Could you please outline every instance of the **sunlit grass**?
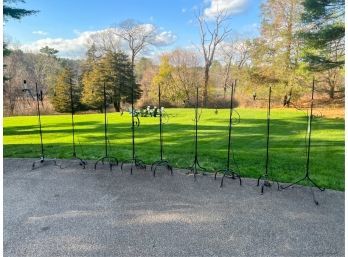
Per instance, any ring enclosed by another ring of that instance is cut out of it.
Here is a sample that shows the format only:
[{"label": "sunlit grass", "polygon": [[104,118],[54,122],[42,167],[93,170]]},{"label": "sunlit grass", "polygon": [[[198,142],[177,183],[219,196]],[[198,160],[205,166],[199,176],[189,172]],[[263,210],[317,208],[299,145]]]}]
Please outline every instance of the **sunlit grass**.
[{"label": "sunlit grass", "polygon": [[[305,151],[305,137],[307,126],[306,114],[292,109],[273,109],[271,114],[270,163],[270,171],[275,180],[290,182],[304,175],[306,158]],[[344,120],[338,118],[334,119],[323,118],[313,121],[312,143],[310,168],[312,178],[322,187],[344,190]],[[256,178],[264,172],[265,161],[266,129],[266,109],[238,109],[241,118],[240,123],[233,126],[232,143],[235,159],[243,176]],[[213,109],[203,109],[199,123],[199,160],[201,165],[211,171],[224,168],[226,164],[229,114],[229,110],[219,110],[217,115]],[[187,168],[193,162],[194,152],[194,109],[167,109],[170,118],[164,126],[164,156],[174,167]],[[4,118],[4,157],[38,157],[40,153],[37,116],[23,116]],[[96,159],[104,154],[104,114],[84,114],[75,116],[77,152],[83,159]],[[45,146],[45,153],[47,157],[63,158],[71,158],[72,152],[71,115],[42,116],[43,132],[43,139]],[[116,157],[120,160],[125,160],[131,158],[131,116],[127,113],[108,113],[110,149],[111,155]],[[136,155],[146,163],[150,164],[159,159],[159,118],[149,117],[140,118],[140,127],[136,129]]]}]

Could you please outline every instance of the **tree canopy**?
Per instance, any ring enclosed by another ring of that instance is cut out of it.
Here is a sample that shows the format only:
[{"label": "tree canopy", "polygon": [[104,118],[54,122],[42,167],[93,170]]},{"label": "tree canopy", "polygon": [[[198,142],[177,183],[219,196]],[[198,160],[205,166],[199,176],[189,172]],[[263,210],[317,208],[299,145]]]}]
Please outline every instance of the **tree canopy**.
[{"label": "tree canopy", "polygon": [[9,5],[14,4],[21,2],[21,3],[25,3],[25,1],[23,0],[4,0],[3,5],[3,11],[4,19],[5,21],[9,19],[9,18],[16,19],[21,19],[22,17],[32,15],[37,13],[40,11],[34,10],[29,10],[21,8],[14,7]]},{"label": "tree canopy", "polygon": [[47,46],[44,47],[40,49],[40,53],[45,54],[49,56],[55,57],[55,56],[59,51],[53,48],[51,48]]},{"label": "tree canopy", "polygon": [[344,22],[345,6],[345,0],[304,0],[303,4],[304,8],[304,12],[302,16],[302,20],[307,26],[307,28],[299,34],[304,40],[307,47],[305,54],[305,59],[313,70],[326,70],[338,67],[343,67],[344,63],[344,46],[345,26]]},{"label": "tree canopy", "polygon": [[56,111],[61,112],[71,112],[71,97],[72,95],[73,106],[74,110],[78,109],[80,102],[80,90],[74,82],[74,75],[72,70],[68,68],[64,68],[59,74],[56,81],[54,89],[54,96],[52,100],[52,103]]},{"label": "tree canopy", "polygon": [[[133,67],[131,64],[127,55],[121,52],[113,53],[115,52],[108,52],[98,60],[90,64],[91,69],[85,72],[83,76],[83,96],[82,101],[92,108],[102,110],[103,104],[103,85],[106,84],[106,88],[108,92],[108,102],[113,104],[116,111],[120,111],[122,102],[126,102],[130,103],[132,100],[132,85],[134,89],[134,96],[135,100],[139,99],[141,95],[140,85],[135,83],[135,77],[133,74]],[[87,59],[91,62],[94,59]]]}]

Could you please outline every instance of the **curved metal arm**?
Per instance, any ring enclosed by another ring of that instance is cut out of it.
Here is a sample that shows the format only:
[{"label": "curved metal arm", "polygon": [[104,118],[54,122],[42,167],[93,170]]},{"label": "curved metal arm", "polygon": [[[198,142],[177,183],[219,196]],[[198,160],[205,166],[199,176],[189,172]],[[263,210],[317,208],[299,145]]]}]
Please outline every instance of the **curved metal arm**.
[{"label": "curved metal arm", "polygon": [[135,127],[139,127],[140,125],[140,120],[138,116],[135,116],[136,120],[136,122],[135,120],[133,126]]},{"label": "curved metal arm", "polygon": [[163,113],[159,114],[162,115],[162,119],[165,119],[163,120],[165,121],[162,120],[162,124],[167,124],[169,121],[169,116],[164,110]]},{"label": "curved metal arm", "polygon": [[239,112],[233,109],[232,116],[232,124],[235,125],[240,123],[240,116]]}]

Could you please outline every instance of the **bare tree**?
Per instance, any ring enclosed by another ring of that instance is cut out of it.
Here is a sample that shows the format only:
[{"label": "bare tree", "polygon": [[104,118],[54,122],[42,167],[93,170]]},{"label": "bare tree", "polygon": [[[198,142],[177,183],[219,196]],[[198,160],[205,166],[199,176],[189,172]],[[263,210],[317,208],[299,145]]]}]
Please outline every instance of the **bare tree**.
[{"label": "bare tree", "polygon": [[89,48],[93,45],[95,47],[98,54],[98,55],[102,55],[110,51],[115,53],[120,51],[121,49],[121,39],[117,36],[115,34],[114,29],[110,28],[97,33],[93,34],[92,34],[88,40],[88,44]]},{"label": "bare tree", "polygon": [[142,100],[145,102],[149,100],[149,95],[153,78],[155,75],[157,71],[157,67],[153,64],[151,59],[143,57],[136,63],[135,67],[137,78],[137,79],[140,83],[142,92]]},{"label": "bare tree", "polygon": [[45,94],[46,96],[51,95],[52,97],[53,91],[53,87],[56,78],[56,74],[61,70],[62,66],[59,60],[52,56],[48,56],[44,54],[26,53],[24,61],[26,68],[27,66],[28,74],[27,81],[33,83],[37,83]]},{"label": "bare tree", "polygon": [[222,49],[224,61],[224,67],[223,92],[223,98],[226,99],[227,87],[227,86],[231,84],[231,70],[232,60],[234,56],[233,55],[234,52],[230,50],[232,50],[230,45],[228,45],[222,48]]},{"label": "bare tree", "polygon": [[231,31],[227,23],[231,17],[227,13],[222,11],[218,11],[211,22],[206,16],[202,15],[198,15],[196,16],[199,23],[200,33],[200,42],[204,58],[204,83],[203,100],[204,106],[207,106],[208,98],[208,93],[209,73],[214,57],[217,46],[220,44]]},{"label": "bare tree", "polygon": [[154,38],[155,34],[155,26],[148,24],[142,24],[132,19],[128,19],[124,21],[119,25],[120,26],[115,28],[114,33],[121,38],[127,42],[129,49],[131,53],[131,62],[134,68],[135,61],[135,57],[143,50],[149,45],[150,45]]},{"label": "bare tree", "polygon": [[4,73],[8,79],[4,81],[3,86],[3,103],[4,115],[10,115],[10,116],[14,115],[16,107],[20,101],[19,100],[22,94],[22,83],[24,75],[26,71],[22,64],[23,60],[23,53],[20,51],[14,50],[11,55],[4,58],[4,63],[6,64],[6,68],[4,69]]},{"label": "bare tree", "polygon": [[[249,48],[248,41],[230,40],[232,41],[227,42],[221,46],[221,54],[224,60],[224,73],[223,77],[224,85],[223,83],[224,94],[224,98],[226,98],[226,94],[227,86],[231,84],[231,71],[232,67],[235,67],[237,71],[235,75],[236,79],[240,73],[241,70],[247,62],[249,58]],[[235,91],[236,87],[234,87]]]},{"label": "bare tree", "polygon": [[183,100],[186,106],[190,106],[192,97],[192,92],[194,92],[196,86],[199,79],[198,72],[198,68],[199,62],[198,57],[196,52],[188,50],[181,49],[177,49],[170,53],[169,56],[170,62],[173,66],[173,79],[175,82],[177,90],[177,95],[180,100]]},{"label": "bare tree", "polygon": [[6,66],[4,73],[8,79],[3,86],[4,112],[5,115],[23,114],[35,113],[35,105],[32,105],[32,101],[24,98],[26,98],[22,91],[23,84],[23,80],[27,80],[28,85],[34,86],[36,82],[39,87],[44,93],[44,105],[43,112],[47,112],[51,111],[51,107],[49,103],[49,97],[47,97],[51,88],[52,90],[56,74],[60,70],[61,66],[58,59],[52,56],[48,56],[44,54],[25,53],[18,49],[12,50],[11,55],[4,58],[4,62]]}]

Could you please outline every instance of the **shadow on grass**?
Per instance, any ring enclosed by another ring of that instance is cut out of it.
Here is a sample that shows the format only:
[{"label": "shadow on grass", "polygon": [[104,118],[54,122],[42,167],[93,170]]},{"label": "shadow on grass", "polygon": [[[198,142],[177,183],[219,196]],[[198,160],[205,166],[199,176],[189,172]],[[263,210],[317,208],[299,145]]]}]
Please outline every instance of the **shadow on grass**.
[{"label": "shadow on grass", "polygon": [[[290,182],[304,174],[306,157],[304,138],[307,126],[307,117],[299,117],[288,121],[277,119],[271,120],[270,153],[270,172],[275,179],[284,182]],[[311,154],[311,167],[313,179],[326,188],[344,189],[344,138],[330,138],[330,131],[344,130],[344,122],[340,120],[332,120],[323,119],[313,122],[313,136]],[[241,123],[233,126],[232,139],[232,146],[235,158],[239,166],[242,175],[256,178],[264,172],[265,161],[266,129],[266,119],[241,119]],[[202,166],[212,171],[224,168],[226,164],[228,135],[228,120],[223,122],[217,121],[217,125],[199,125],[199,159]],[[173,123],[164,124],[164,157],[177,168],[187,168],[193,162],[194,152],[194,124]],[[76,135],[81,144],[81,148],[77,142],[77,151],[79,156],[85,159],[96,159],[104,155],[104,124],[100,122],[76,122]],[[44,141],[50,141],[45,146],[46,157],[65,158],[70,158],[72,154],[72,147],[70,141],[71,130],[70,123],[57,122],[49,125],[43,124]],[[159,158],[159,124],[145,124],[136,129],[136,155],[146,163],[150,164]],[[122,122],[109,124],[110,155],[116,157],[121,161],[131,158],[131,128],[129,123]],[[32,157],[39,156],[40,148],[38,144],[10,144],[5,142],[4,149],[4,157]],[[39,143],[38,129],[30,125],[20,125],[4,128],[4,136],[27,136],[32,137],[32,141]],[[325,132],[325,136],[320,135]]]}]

